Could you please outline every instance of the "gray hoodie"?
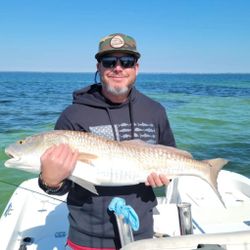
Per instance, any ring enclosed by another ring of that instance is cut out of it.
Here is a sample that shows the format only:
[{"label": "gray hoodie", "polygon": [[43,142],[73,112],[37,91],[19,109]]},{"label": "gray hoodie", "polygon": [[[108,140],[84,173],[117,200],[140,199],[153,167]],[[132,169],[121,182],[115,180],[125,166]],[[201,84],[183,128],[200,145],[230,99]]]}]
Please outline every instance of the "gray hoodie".
[{"label": "gray hoodie", "polygon": [[[138,139],[154,144],[161,144],[171,146],[175,146],[175,142],[166,114],[164,107],[138,91],[133,87],[127,101],[121,104],[115,104],[111,102],[101,94],[101,84],[94,84],[73,93],[73,104],[67,107],[60,116],[56,124],[55,129],[86,131],[115,140],[121,141],[125,140]],[[152,209],[157,203],[154,193],[151,187],[147,187],[143,183],[131,186],[107,187],[96,186],[99,195],[94,194],[74,183],[68,181],[62,190],[58,193],[59,195],[69,191],[67,202],[69,211],[69,220],[70,224],[69,235],[69,240],[78,245],[96,248],[120,248],[120,242],[114,215],[108,211],[108,206],[113,197],[120,197],[126,199],[126,204],[132,206],[138,215],[140,220],[140,229],[134,233],[135,240],[153,237],[153,220]]]}]

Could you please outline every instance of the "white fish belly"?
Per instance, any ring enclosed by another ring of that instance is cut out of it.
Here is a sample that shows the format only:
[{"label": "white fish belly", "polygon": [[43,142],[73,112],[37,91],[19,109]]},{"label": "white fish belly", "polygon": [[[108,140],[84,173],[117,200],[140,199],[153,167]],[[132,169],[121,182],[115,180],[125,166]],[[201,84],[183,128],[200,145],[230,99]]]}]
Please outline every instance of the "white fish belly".
[{"label": "white fish belly", "polygon": [[112,160],[105,160],[93,160],[90,165],[86,163],[78,162],[72,174],[77,177],[92,183],[96,185],[112,186],[127,185],[131,185],[140,183],[145,181],[147,177],[147,172],[137,167],[133,163],[128,161]]}]

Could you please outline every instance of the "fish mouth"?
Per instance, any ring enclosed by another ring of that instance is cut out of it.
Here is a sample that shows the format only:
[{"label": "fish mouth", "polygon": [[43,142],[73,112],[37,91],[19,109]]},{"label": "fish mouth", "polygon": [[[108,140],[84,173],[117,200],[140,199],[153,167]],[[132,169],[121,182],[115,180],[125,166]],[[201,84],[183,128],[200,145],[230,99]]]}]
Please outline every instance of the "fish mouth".
[{"label": "fish mouth", "polygon": [[6,152],[5,150],[6,155],[10,158],[13,159],[11,158],[15,158],[15,156],[9,152]]},{"label": "fish mouth", "polygon": [[6,166],[4,167],[11,167],[18,164],[20,162],[20,158],[13,157],[11,158],[6,161],[5,161],[4,165]]},{"label": "fish mouth", "polygon": [[5,154],[11,159],[9,159],[6,161],[5,161],[4,165],[7,167],[11,167],[12,165],[16,165],[20,160],[21,158],[16,155],[15,155],[11,152],[9,150],[5,150]]}]

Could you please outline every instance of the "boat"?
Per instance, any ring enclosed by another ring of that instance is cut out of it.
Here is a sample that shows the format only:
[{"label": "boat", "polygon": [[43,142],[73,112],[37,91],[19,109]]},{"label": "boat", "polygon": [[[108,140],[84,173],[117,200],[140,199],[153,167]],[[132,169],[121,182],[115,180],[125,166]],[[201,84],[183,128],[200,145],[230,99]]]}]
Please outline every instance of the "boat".
[{"label": "boat", "polygon": [[[217,195],[207,183],[197,177],[191,176],[184,176],[173,179],[166,189],[166,195],[163,197],[158,197],[158,204],[154,211],[154,227],[155,235],[153,239],[134,241],[122,246],[122,250],[143,249],[172,249],[190,250],[198,247],[202,248],[202,244],[212,247],[203,249],[217,249],[250,250],[250,179],[237,173],[225,170],[221,170],[218,177],[218,189],[224,204],[220,200]],[[0,219],[0,233],[1,237],[0,246],[0,250],[16,250],[33,249],[56,250],[65,249],[68,229],[68,222],[67,217],[68,213],[66,202],[67,195],[62,196],[48,195],[41,190],[38,185],[37,178],[32,178],[20,184],[14,192],[7,205]],[[184,211],[183,215],[188,215],[191,225],[190,230],[183,234],[181,220],[180,211]]]}]

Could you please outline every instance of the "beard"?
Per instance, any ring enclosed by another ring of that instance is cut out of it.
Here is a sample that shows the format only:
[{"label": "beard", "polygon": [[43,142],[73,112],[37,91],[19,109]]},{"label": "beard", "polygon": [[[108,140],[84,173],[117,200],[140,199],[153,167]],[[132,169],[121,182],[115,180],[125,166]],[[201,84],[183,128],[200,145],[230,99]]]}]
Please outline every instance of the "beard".
[{"label": "beard", "polygon": [[128,94],[130,91],[132,87],[132,85],[123,87],[116,87],[110,86],[104,83],[102,83],[102,87],[105,88],[107,92],[111,94],[116,96]]},{"label": "beard", "polygon": [[113,86],[106,82],[105,79],[101,78],[101,80],[102,88],[105,89],[106,92],[112,95],[117,96],[124,95],[128,95],[132,88],[135,82],[135,79],[129,83],[125,86]]}]

